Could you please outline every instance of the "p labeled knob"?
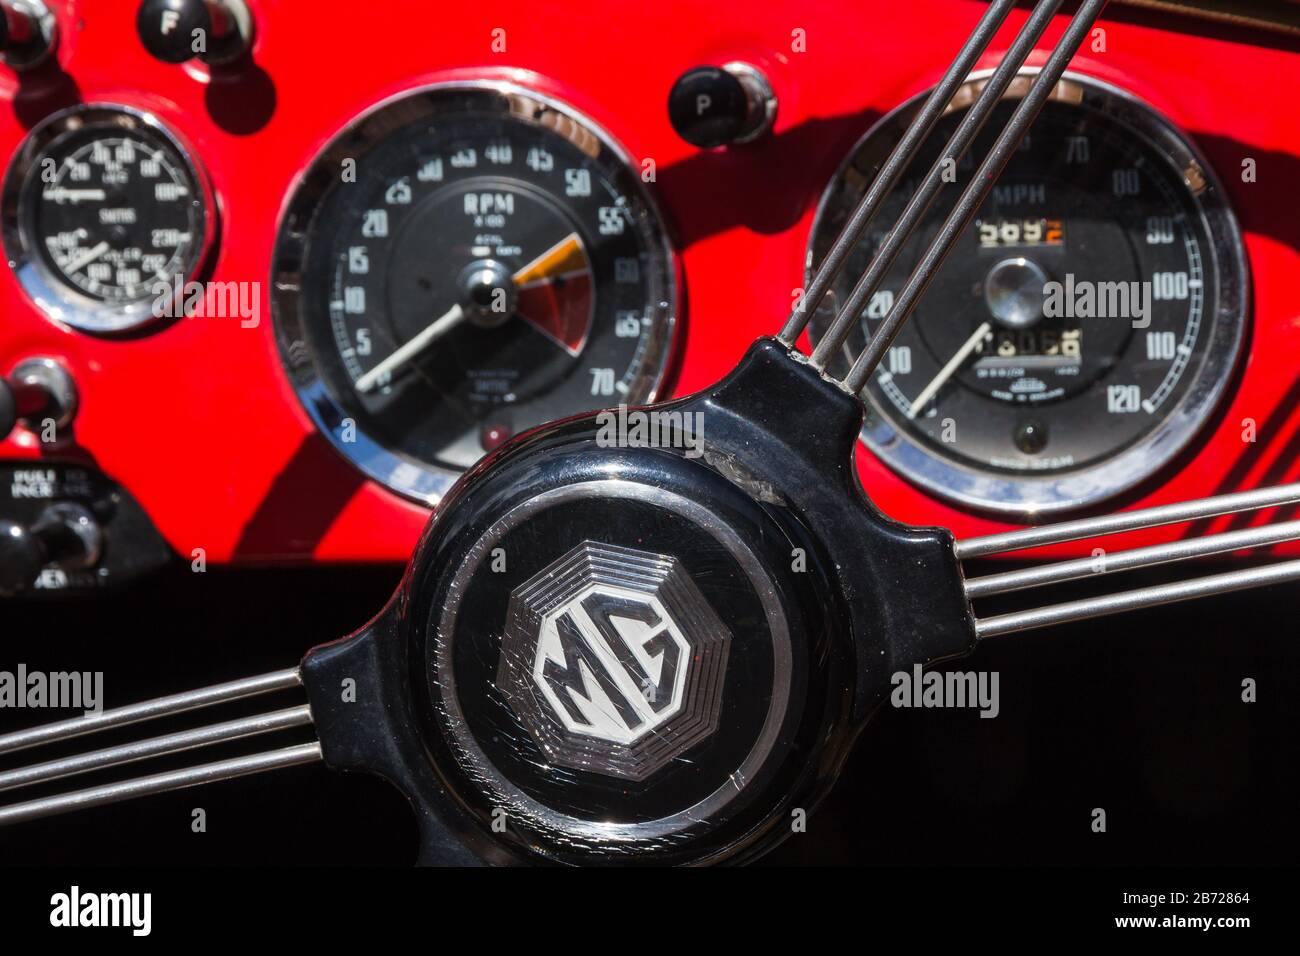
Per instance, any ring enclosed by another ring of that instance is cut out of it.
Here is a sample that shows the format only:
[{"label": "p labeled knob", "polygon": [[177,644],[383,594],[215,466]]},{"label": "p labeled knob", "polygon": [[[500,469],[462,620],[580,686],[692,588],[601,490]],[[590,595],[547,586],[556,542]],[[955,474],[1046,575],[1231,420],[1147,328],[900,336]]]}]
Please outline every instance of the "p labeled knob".
[{"label": "p labeled knob", "polygon": [[151,55],[164,62],[180,64],[196,57],[211,65],[228,63],[244,55],[251,45],[253,30],[252,16],[243,0],[143,0],[137,15],[137,31],[142,43]]},{"label": "p labeled knob", "polygon": [[673,84],[668,105],[670,122],[681,138],[703,149],[751,142],[770,130],[775,118],[777,102],[769,82],[761,72],[749,64],[734,62],[719,67],[701,66],[687,71]]}]

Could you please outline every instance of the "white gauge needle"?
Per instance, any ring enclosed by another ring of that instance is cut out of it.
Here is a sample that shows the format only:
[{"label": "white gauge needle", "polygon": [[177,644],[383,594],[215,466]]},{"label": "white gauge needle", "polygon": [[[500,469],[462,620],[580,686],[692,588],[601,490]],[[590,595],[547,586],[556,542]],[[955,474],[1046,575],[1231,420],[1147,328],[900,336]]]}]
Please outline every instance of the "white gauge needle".
[{"label": "white gauge needle", "polygon": [[78,271],[96,260],[110,249],[110,245],[106,240],[101,242],[65,263],[62,267],[64,272],[70,274]]},{"label": "white gauge needle", "polygon": [[917,397],[907,411],[908,418],[914,418],[926,405],[991,331],[991,322],[983,322]]},{"label": "white gauge needle", "polygon": [[[406,363],[437,339],[463,321],[466,316],[459,303],[451,308],[369,371],[357,379],[354,386],[358,392],[365,393],[371,391],[381,379]],[[549,278],[554,268],[567,262],[576,250],[580,250],[580,239],[576,233],[571,233],[511,274],[511,281],[518,286],[535,284],[542,279]]]},{"label": "white gauge needle", "polygon": [[356,390],[363,393],[370,392],[382,378],[401,366],[446,332],[460,323],[466,316],[458,303],[369,371],[356,380],[355,385]]}]

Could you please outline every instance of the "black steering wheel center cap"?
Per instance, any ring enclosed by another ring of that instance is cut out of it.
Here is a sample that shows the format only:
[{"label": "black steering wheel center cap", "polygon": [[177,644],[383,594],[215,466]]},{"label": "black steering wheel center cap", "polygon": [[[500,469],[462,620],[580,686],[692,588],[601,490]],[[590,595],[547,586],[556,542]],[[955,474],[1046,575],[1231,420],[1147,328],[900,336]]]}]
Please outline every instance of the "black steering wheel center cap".
[{"label": "black steering wheel center cap", "polygon": [[640,851],[658,860],[698,856],[702,840],[726,846],[773,813],[773,805],[788,798],[788,774],[800,773],[809,752],[794,742],[815,731],[804,715],[821,713],[809,689],[810,633],[803,591],[812,583],[789,573],[790,545],[785,533],[732,484],[678,456],[650,452],[602,456],[597,467],[586,445],[548,457],[546,467],[520,470],[520,498],[509,487],[479,489],[498,504],[497,516],[430,556],[427,567],[441,569],[428,607],[412,610],[422,620],[426,739],[447,780],[490,829],[494,815],[508,819],[499,837],[521,836],[531,851],[559,859]]}]

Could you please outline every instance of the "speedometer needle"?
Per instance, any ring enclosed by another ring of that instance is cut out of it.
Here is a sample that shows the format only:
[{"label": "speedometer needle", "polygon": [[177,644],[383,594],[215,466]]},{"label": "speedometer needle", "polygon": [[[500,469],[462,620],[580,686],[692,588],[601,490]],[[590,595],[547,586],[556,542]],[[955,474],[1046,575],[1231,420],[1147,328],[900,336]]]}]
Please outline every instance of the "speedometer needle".
[{"label": "speedometer needle", "polygon": [[[358,392],[365,393],[370,391],[385,377],[408,362],[437,339],[461,323],[466,317],[465,311],[457,303],[369,371],[357,379],[354,386]],[[511,274],[510,279],[515,286],[541,281],[561,271],[582,248],[577,232],[571,233]]]},{"label": "speedometer needle", "polygon": [[102,241],[93,247],[85,251],[62,266],[64,272],[68,274],[74,273],[96,260],[110,249],[108,241]]},{"label": "speedometer needle", "polygon": [[991,322],[984,321],[916,398],[909,408],[907,414],[909,419],[914,418],[958,369],[991,331]]}]

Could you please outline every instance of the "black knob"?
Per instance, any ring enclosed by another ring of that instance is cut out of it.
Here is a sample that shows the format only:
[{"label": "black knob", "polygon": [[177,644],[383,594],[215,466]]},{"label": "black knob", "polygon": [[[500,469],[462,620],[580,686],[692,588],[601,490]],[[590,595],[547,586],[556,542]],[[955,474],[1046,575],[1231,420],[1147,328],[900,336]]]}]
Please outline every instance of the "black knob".
[{"label": "black knob", "polygon": [[18,413],[17,400],[13,390],[6,380],[0,378],[0,441],[8,436],[15,426],[18,419]]},{"label": "black knob", "polygon": [[29,527],[7,519],[0,519],[0,597],[9,597],[34,585],[43,567],[52,566],[67,569],[89,567],[97,563],[102,553],[103,535],[99,523],[88,509],[74,502],[58,502],[45,508]]},{"label": "black knob", "polygon": [[748,64],[730,63],[721,67],[701,66],[687,71],[674,84],[670,92],[668,106],[670,122],[681,137],[695,146],[707,148],[750,142],[769,130],[775,117],[776,99],[764,75]]},{"label": "black knob", "polygon": [[32,586],[45,563],[45,551],[39,539],[27,528],[15,522],[0,519],[0,597],[9,597]]},{"label": "black knob", "polygon": [[9,66],[19,70],[29,68],[43,61],[53,49],[57,33],[57,27],[55,17],[42,0],[0,0],[0,55]]},{"label": "black knob", "polygon": [[143,0],[137,15],[137,31],[143,44],[151,55],[167,63],[181,63],[197,57],[210,64],[223,64],[239,58],[249,49],[252,37],[252,18],[243,0]]}]

